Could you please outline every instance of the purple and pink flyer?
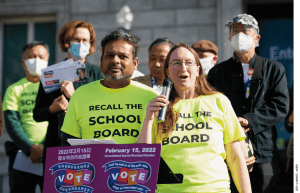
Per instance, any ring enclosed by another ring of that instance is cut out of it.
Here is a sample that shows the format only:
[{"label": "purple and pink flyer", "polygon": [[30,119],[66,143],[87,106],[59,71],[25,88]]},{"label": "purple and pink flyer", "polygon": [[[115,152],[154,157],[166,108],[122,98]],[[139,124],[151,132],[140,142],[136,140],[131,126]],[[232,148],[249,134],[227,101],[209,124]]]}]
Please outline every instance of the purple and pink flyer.
[{"label": "purple and pink flyer", "polygon": [[90,193],[98,193],[102,192],[109,193],[117,192],[136,193],[154,193],[156,188],[157,179],[161,148],[160,144],[93,144],[89,145],[47,148],[47,156],[44,179],[44,184],[43,193],[53,193],[57,192],[62,193],[81,192]]}]

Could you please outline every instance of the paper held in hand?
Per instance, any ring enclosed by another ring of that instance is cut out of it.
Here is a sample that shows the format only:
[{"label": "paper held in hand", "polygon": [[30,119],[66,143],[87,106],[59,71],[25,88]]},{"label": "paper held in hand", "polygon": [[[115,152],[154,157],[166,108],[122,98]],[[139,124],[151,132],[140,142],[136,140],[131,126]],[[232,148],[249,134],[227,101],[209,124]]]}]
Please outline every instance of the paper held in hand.
[{"label": "paper held in hand", "polygon": [[60,86],[59,86],[62,81],[66,80],[74,82],[83,82],[87,81],[87,79],[86,66],[80,62],[80,60],[74,62],[72,58],[68,60],[64,61],[50,66],[46,68],[42,69],[42,74],[40,78],[42,84],[44,88],[46,93],[49,93],[56,90],[60,89]]},{"label": "paper held in hand", "polygon": [[93,139],[67,139],[68,143],[72,146],[82,145],[97,144],[118,144],[113,140],[109,140]]},{"label": "paper held in hand", "polygon": [[13,169],[34,174],[41,176],[43,176],[43,164],[41,163],[32,163],[31,158],[27,156],[24,154],[23,154],[21,150],[19,150],[16,157],[13,167]]}]

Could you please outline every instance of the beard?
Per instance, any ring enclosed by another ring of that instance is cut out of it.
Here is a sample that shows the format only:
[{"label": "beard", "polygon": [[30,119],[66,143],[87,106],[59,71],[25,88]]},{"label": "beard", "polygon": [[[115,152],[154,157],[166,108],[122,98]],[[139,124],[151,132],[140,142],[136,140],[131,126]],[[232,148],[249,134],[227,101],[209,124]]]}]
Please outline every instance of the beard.
[{"label": "beard", "polygon": [[122,73],[123,74],[118,76],[116,75],[111,75],[107,73],[104,74],[102,71],[101,74],[104,78],[104,79],[115,80],[126,80],[130,78],[131,78],[132,75],[126,75]]},{"label": "beard", "polygon": [[[102,75],[104,79],[111,80],[126,80],[130,79],[133,73],[133,72],[130,74],[125,74],[124,71],[123,67],[119,66],[121,71],[121,75],[112,75],[110,74],[106,71],[105,73],[101,71],[101,75]],[[114,64],[109,67],[118,67],[116,66],[118,65]]]}]

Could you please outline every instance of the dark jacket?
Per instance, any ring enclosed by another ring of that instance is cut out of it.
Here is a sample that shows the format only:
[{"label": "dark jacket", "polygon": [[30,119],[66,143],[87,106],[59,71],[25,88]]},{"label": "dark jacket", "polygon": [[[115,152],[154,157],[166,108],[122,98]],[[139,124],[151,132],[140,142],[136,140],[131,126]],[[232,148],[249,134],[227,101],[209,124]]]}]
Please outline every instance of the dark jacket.
[{"label": "dark jacket", "polygon": [[[39,89],[39,90],[37,95],[35,109],[34,107],[33,113],[33,117],[35,121],[40,122],[44,121],[48,121],[49,123],[47,130],[47,132],[44,144],[44,154],[43,158],[45,158],[46,152],[46,148],[51,147],[56,147],[61,145],[61,139],[59,135],[59,118],[58,116],[59,112],[52,114],[49,112],[49,108],[53,101],[58,97],[62,95],[62,93],[58,90],[46,94],[42,85],[41,83]],[[98,67],[94,65],[92,65],[85,61],[87,74],[88,75],[87,80],[86,82],[77,82],[73,83],[74,87],[75,90],[81,86],[88,83],[98,80],[102,79],[101,73],[101,69]]]},{"label": "dark jacket", "polygon": [[[289,101],[289,96],[286,77],[284,68],[282,64],[276,61],[270,59],[264,58],[264,64],[263,64],[260,76],[260,83],[258,87],[257,92],[253,100],[249,99],[246,99],[244,85],[242,64],[236,60],[239,60],[233,57],[215,66],[210,71],[207,78],[208,82],[217,90],[225,94],[230,100],[237,117],[243,117],[247,119],[251,126],[249,136],[252,142],[257,163],[271,162],[271,161],[279,156],[276,143],[277,133],[275,125],[287,116]],[[250,63],[248,68],[253,68],[257,56],[255,54]]]}]

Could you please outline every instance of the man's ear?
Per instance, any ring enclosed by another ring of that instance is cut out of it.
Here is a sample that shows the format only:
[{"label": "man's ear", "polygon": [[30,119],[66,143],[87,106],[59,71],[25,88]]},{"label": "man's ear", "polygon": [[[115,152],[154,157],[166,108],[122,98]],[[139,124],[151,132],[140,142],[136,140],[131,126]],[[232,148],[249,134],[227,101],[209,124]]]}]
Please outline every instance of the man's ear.
[{"label": "man's ear", "polygon": [[137,70],[138,62],[139,64],[139,59],[137,58],[135,58],[133,62],[135,67],[133,68],[136,70]]},{"label": "man's ear", "polygon": [[100,69],[102,64],[103,58],[103,53],[100,58]]},{"label": "man's ear", "polygon": [[213,58],[213,63],[211,64],[215,65],[218,59],[218,56],[216,54]]},{"label": "man's ear", "polygon": [[256,34],[255,43],[258,43],[260,41],[261,37],[259,34]]}]

